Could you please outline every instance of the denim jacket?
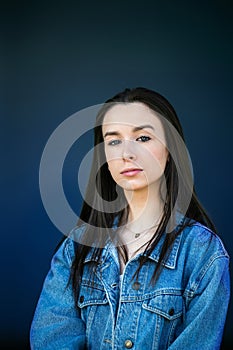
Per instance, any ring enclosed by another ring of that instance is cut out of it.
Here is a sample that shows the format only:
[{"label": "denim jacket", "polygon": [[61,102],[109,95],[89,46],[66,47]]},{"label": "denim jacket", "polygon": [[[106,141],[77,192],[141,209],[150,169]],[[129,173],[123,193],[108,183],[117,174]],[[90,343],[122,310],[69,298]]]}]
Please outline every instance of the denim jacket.
[{"label": "denim jacket", "polygon": [[92,279],[90,277],[90,267],[93,259],[91,252],[86,256],[78,301],[78,310],[74,305],[74,301],[71,283],[68,283],[70,276],[71,266],[74,255],[75,244],[71,238],[67,238],[52,259],[51,268],[45,280],[43,288],[36,310],[32,324],[30,338],[32,350],[46,350],[53,349],[60,350],[83,349],[94,350],[118,350],[122,349],[145,350],[184,350],[216,350],[220,348],[222,336],[229,300],[229,257],[220,239],[208,229],[196,222],[193,226],[185,228],[176,238],[169,256],[155,285],[151,284],[151,278],[158,260],[161,247],[164,237],[160,241],[140,271],[138,279],[132,278],[137,267],[140,254],[128,261],[124,269],[121,285],[119,279],[119,263],[115,247],[109,243],[103,250],[102,259]]}]

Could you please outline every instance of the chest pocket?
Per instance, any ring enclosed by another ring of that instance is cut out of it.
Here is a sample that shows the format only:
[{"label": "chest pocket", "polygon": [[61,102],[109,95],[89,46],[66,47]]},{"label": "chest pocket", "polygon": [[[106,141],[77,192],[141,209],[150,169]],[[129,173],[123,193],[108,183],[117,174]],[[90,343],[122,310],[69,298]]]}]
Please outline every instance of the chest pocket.
[{"label": "chest pocket", "polygon": [[102,286],[95,286],[97,285],[92,286],[88,284],[82,283],[80,287],[78,302],[78,305],[81,309],[88,306],[99,305],[103,305],[108,303],[108,302],[105,291],[100,287]]},{"label": "chest pocket", "polygon": [[183,307],[183,300],[182,295],[168,294],[162,294],[158,295],[153,298],[146,300],[142,305],[143,308],[159,315],[170,321],[174,320],[182,315]]}]

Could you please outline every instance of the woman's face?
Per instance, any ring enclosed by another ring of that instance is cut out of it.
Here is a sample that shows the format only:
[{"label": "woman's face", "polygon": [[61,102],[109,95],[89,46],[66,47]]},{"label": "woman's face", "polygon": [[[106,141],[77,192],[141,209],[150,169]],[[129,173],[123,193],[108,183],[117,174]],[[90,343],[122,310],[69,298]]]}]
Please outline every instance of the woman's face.
[{"label": "woman's face", "polygon": [[140,190],[150,186],[158,185],[164,172],[168,156],[168,152],[166,147],[164,131],[161,122],[154,112],[142,103],[138,102],[124,104],[119,104],[111,108],[106,114],[103,121],[102,129],[104,141],[106,158],[110,172],[115,182],[125,190]]}]

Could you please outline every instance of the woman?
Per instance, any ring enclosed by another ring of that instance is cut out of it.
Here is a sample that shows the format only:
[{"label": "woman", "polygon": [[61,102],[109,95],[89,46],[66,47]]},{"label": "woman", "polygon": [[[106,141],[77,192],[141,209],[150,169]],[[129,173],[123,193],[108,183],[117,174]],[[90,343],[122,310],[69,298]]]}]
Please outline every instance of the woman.
[{"label": "woman", "polygon": [[167,100],[156,92],[143,88],[125,90],[106,102],[98,112],[95,129],[95,145],[93,162],[86,194],[78,225],[64,241],[54,257],[39,300],[31,329],[31,349],[131,349],[144,350],[219,349],[225,321],[229,299],[229,257],[210,220],[198,200],[192,185],[192,171],[189,157],[184,144],[182,128],[173,108]]}]

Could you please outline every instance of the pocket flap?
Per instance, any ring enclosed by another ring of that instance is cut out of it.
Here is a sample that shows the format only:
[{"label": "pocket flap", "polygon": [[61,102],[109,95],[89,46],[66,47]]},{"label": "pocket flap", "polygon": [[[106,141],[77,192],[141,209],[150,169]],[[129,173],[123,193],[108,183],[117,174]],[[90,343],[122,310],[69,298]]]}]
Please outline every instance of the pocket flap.
[{"label": "pocket flap", "polygon": [[145,309],[158,314],[164,317],[169,320],[172,320],[182,315],[183,306],[183,302],[182,295],[165,294],[161,294],[145,301],[142,306]]},{"label": "pocket flap", "polygon": [[104,290],[89,286],[85,285],[81,285],[79,295],[78,302],[78,306],[81,308],[91,305],[96,305],[107,304],[108,302],[106,295],[106,293]]}]

